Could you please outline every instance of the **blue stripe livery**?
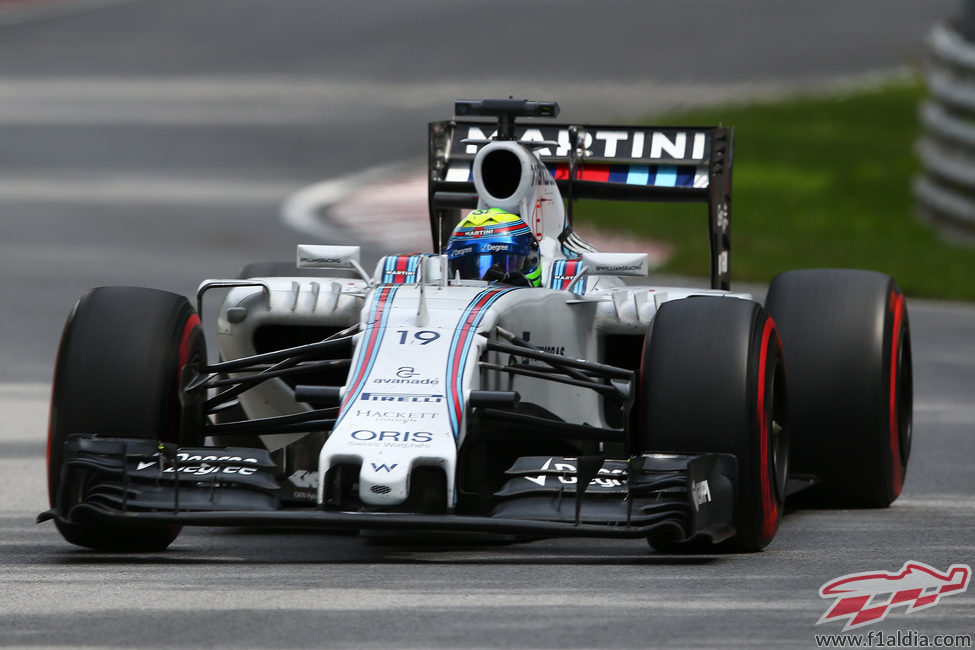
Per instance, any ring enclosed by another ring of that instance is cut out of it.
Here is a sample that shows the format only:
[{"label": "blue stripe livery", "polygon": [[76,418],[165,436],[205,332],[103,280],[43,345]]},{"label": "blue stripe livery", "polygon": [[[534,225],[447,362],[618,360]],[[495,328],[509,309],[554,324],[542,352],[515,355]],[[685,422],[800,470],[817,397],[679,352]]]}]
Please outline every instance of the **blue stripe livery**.
[{"label": "blue stripe livery", "polygon": [[374,293],[368,319],[358,351],[353,372],[349,375],[354,378],[348,385],[348,390],[343,400],[342,407],[334,426],[337,426],[346,413],[346,407],[355,402],[362,390],[375,362],[384,335],[390,312],[389,306],[395,297],[398,287],[394,286],[387,286],[377,289]]},{"label": "blue stripe livery", "polygon": [[481,292],[469,303],[458,322],[451,342],[447,365],[447,388],[448,408],[451,426],[455,439],[459,436],[460,419],[464,411],[463,375],[471,348],[470,339],[476,335],[477,329],[487,311],[499,298],[508,293],[520,289],[517,287],[491,288]]}]

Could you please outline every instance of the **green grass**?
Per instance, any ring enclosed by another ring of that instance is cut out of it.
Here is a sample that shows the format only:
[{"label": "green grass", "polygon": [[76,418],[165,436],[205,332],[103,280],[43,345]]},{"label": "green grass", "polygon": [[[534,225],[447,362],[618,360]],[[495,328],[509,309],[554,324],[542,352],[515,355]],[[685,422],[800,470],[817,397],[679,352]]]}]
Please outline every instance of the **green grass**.
[{"label": "green grass", "polygon": [[[910,182],[919,169],[913,146],[920,132],[916,110],[925,90],[916,80],[829,98],[801,99],[739,107],[718,108],[656,118],[648,123],[681,125],[724,124],[735,127],[735,155],[733,184],[731,282],[768,282],[776,273],[791,269],[819,267],[867,268],[891,274],[907,295],[951,299],[975,300],[975,250],[943,242],[933,229],[917,220]],[[640,204],[580,202],[574,216],[583,235],[587,221],[673,245],[672,255],[660,272],[708,277],[706,207],[698,204]]]}]

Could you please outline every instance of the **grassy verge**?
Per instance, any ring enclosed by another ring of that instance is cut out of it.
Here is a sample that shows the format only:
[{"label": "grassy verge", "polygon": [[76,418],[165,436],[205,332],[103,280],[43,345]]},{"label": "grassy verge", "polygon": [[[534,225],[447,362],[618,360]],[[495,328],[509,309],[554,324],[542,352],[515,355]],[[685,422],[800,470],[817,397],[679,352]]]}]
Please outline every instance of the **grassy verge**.
[{"label": "grassy verge", "polygon": [[[904,82],[831,98],[789,100],[779,103],[715,109],[662,117],[652,122],[683,125],[724,123],[735,127],[735,163],[733,185],[731,274],[734,281],[767,282],[777,273],[789,269],[817,267],[846,267],[872,269],[892,274],[907,295],[975,301],[975,251],[943,242],[933,230],[916,220],[910,181],[919,168],[912,148],[919,133],[917,105],[924,92],[920,82]],[[575,218],[584,234],[586,221],[673,245],[673,254],[661,272],[707,277],[706,209],[700,205],[597,203],[579,203]]]}]

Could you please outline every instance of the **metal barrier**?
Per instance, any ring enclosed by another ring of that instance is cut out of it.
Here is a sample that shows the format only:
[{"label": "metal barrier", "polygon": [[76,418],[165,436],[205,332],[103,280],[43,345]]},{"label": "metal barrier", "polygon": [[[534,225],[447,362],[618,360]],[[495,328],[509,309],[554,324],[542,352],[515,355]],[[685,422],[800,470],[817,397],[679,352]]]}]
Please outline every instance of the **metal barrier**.
[{"label": "metal barrier", "polygon": [[[914,189],[920,218],[929,221],[951,240],[975,245],[975,29],[966,28],[975,21],[961,20],[960,27],[947,23],[936,25],[929,38],[929,53],[925,74],[930,96],[921,104],[920,117],[924,132],[917,145],[917,151],[922,167],[922,174],[915,180]],[[958,29],[971,33],[965,36]]]}]

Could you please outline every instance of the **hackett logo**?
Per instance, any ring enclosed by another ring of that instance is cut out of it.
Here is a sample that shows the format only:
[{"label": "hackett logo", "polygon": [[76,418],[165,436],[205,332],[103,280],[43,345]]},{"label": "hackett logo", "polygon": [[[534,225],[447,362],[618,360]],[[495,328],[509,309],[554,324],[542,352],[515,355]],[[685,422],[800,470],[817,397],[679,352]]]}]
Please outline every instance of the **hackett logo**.
[{"label": "hackett logo", "polygon": [[907,614],[937,605],[943,596],[959,594],[967,590],[971,575],[971,566],[961,564],[952,565],[943,573],[921,562],[907,561],[898,572],[872,571],[841,576],[821,586],[819,596],[825,599],[837,599],[816,624],[846,620],[844,631],[884,620],[892,607],[906,606]]}]

